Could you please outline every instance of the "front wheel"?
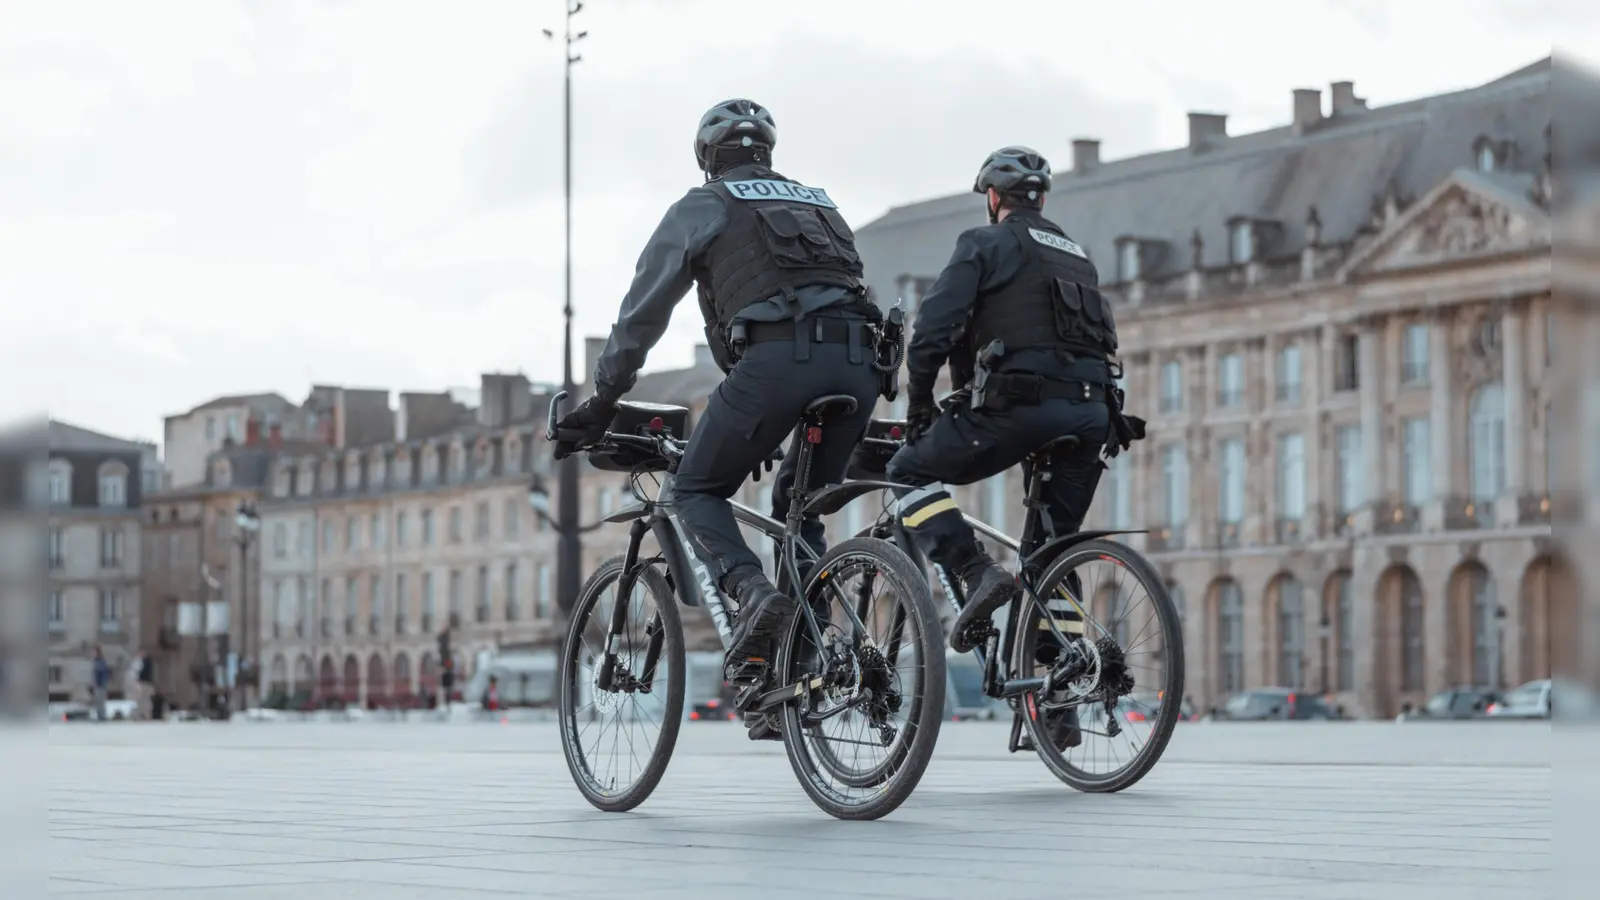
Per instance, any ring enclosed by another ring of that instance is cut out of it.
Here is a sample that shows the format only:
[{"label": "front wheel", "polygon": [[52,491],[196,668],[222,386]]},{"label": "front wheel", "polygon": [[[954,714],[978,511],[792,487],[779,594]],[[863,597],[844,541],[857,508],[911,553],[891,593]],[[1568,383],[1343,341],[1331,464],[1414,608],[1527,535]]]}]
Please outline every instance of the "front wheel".
[{"label": "front wheel", "polygon": [[880,539],[852,538],[830,549],[811,569],[805,595],[823,635],[820,648],[804,614],[795,615],[779,653],[777,683],[800,686],[800,698],[781,707],[781,729],[789,760],[804,790],[819,807],[838,819],[877,820],[899,807],[915,789],[931,757],[943,717],[946,683],[943,635],[927,585],[903,551]]},{"label": "front wheel", "polygon": [[[1031,740],[1044,764],[1067,785],[1084,792],[1116,792],[1137,783],[1158,763],[1180,718],[1184,686],[1184,651],[1180,616],[1159,574],[1141,555],[1118,541],[1092,540],[1064,551],[1038,580],[1036,596],[1057,610],[1077,609],[1082,615],[1085,636],[1077,645],[1090,663],[1089,671],[1048,696],[1031,694],[1022,697],[1021,709]],[[1059,643],[1038,604],[1028,602],[1029,614],[1018,617],[1014,671],[1023,678],[1045,676],[1059,652]]]},{"label": "front wheel", "polygon": [[[579,593],[562,655],[560,697],[562,745],[570,773],[586,801],[608,813],[628,811],[642,803],[656,788],[672,755],[682,719],[685,687],[685,654],[681,623],[673,591],[654,565],[637,566],[631,589],[622,590],[624,559],[619,555],[602,562]],[[608,645],[614,650],[608,677],[603,677]]]}]

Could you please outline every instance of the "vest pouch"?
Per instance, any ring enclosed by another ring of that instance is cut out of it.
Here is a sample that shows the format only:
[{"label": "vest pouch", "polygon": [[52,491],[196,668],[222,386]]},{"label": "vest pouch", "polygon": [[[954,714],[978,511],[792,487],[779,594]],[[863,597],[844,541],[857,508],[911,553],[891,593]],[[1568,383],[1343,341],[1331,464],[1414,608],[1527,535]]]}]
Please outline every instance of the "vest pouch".
[{"label": "vest pouch", "polygon": [[[859,272],[862,264],[854,243],[854,235],[852,230],[844,219],[835,209],[823,209],[820,214],[830,232],[833,239],[834,259],[853,271]],[[875,303],[869,303],[873,308],[877,308]]]},{"label": "vest pouch", "polygon": [[807,268],[836,262],[831,233],[816,211],[785,206],[769,206],[755,210],[766,243],[775,263],[782,268]]},{"label": "vest pouch", "polygon": [[1056,302],[1052,305],[1054,310],[1057,335],[1061,340],[1081,340],[1085,333],[1085,300],[1080,284],[1061,278],[1054,278],[1052,286]]}]

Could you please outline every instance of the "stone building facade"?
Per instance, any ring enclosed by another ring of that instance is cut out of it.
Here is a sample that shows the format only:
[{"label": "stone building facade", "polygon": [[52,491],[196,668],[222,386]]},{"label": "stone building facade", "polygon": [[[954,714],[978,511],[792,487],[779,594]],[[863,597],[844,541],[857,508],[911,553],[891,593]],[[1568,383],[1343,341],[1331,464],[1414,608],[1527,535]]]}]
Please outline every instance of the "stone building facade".
[{"label": "stone building facade", "polygon": [[[1204,707],[1251,686],[1278,686],[1330,692],[1353,714],[1386,715],[1453,684],[1510,687],[1576,661],[1576,645],[1561,641],[1578,619],[1572,567],[1552,539],[1552,512],[1564,502],[1551,421],[1559,395],[1557,360],[1593,356],[1592,325],[1554,289],[1551,262],[1549,60],[1474,89],[1373,109],[1346,82],[1335,83],[1326,108],[1320,90],[1294,90],[1288,127],[1230,137],[1223,116],[1193,113],[1189,146],[1126,160],[1102,161],[1095,140],[1074,142],[1071,171],[1059,171],[1046,213],[1088,250],[1117,309],[1129,410],[1150,420],[1149,438],[1115,460],[1103,479],[1089,525],[1149,529],[1127,540],[1155,560],[1184,609],[1188,693]],[[876,294],[916,306],[960,231],[983,222],[982,200],[969,194],[898,208],[858,232]],[[1020,528],[1020,475],[969,490],[962,504],[997,524]],[[1587,456],[1593,449],[1573,443],[1569,460]]]}]

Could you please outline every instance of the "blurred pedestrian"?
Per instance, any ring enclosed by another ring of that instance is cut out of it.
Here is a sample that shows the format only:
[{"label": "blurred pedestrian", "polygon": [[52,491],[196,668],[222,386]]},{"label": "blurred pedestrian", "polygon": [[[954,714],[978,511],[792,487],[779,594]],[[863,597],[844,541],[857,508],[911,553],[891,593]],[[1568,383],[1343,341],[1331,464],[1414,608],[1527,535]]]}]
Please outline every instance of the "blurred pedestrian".
[{"label": "blurred pedestrian", "polygon": [[111,677],[110,667],[104,656],[102,648],[97,644],[93,650],[92,687],[91,693],[93,714],[97,721],[105,721],[107,717],[106,708],[107,694]]}]

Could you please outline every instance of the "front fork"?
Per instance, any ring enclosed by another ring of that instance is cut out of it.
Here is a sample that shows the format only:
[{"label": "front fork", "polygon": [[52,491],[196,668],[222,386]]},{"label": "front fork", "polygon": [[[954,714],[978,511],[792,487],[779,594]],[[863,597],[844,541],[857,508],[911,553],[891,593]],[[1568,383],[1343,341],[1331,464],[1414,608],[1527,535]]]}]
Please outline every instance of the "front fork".
[{"label": "front fork", "polygon": [[629,673],[617,671],[617,642],[626,624],[632,593],[643,571],[638,562],[639,552],[643,537],[651,529],[646,518],[635,519],[631,526],[628,548],[624,558],[623,573],[617,584],[617,596],[608,625],[602,658],[597,674],[596,687],[604,691],[637,691],[643,693],[651,692],[664,638],[664,629],[660,609],[653,613],[645,628],[646,648],[643,664],[636,679]]}]

